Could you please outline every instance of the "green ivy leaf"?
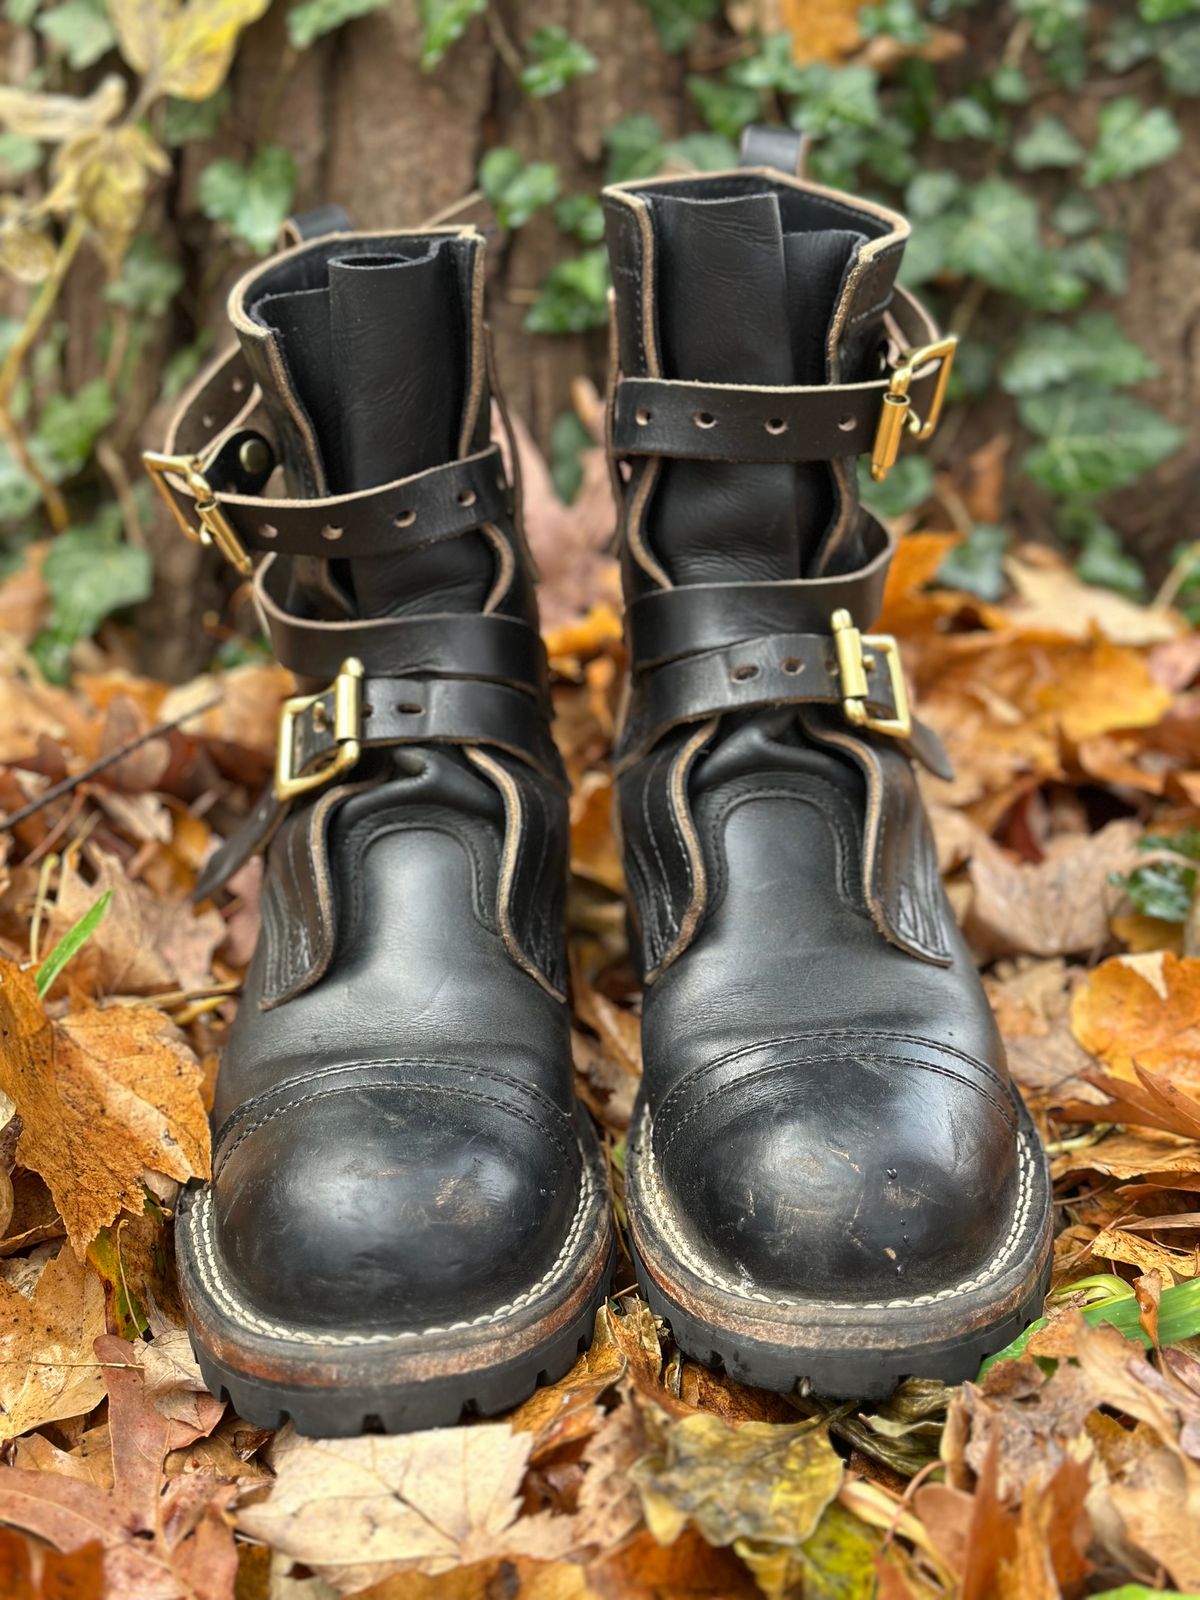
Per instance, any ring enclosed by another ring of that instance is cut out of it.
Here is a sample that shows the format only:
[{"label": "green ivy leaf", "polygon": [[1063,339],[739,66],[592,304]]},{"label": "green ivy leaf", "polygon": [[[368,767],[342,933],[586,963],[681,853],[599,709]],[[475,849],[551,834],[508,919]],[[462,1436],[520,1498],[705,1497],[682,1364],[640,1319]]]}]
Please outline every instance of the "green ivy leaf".
[{"label": "green ivy leaf", "polygon": [[1181,131],[1172,113],[1165,107],[1146,108],[1135,96],[1123,96],[1104,105],[1099,113],[1097,141],[1084,169],[1083,181],[1086,186],[1093,187],[1125,178],[1166,161],[1180,149],[1182,142]]},{"label": "green ivy leaf", "polygon": [[1195,861],[1200,861],[1200,828],[1192,826],[1184,828],[1173,834],[1145,834],[1137,841],[1137,849],[1144,852],[1155,852],[1166,851],[1187,857]]},{"label": "green ivy leaf", "polygon": [[1144,599],[1146,586],[1144,573],[1139,563],[1125,550],[1117,531],[1101,522],[1085,536],[1082,551],[1075,562],[1075,571],[1084,582],[1113,590],[1135,600]]},{"label": "green ivy leaf", "polygon": [[1042,487],[1056,496],[1092,496],[1126,486],[1163,460],[1182,444],[1184,433],[1154,411],[1126,395],[1073,387],[1025,397],[1020,404],[1021,421],[1043,441],[1024,457],[1024,470]]},{"label": "green ivy leaf", "polygon": [[858,23],[864,38],[883,37],[913,48],[918,48],[929,40],[930,32],[914,0],[882,0],[881,4],[865,7],[858,12]]},{"label": "green ivy leaf", "polygon": [[995,141],[1003,135],[1006,124],[981,99],[971,96],[963,96],[952,100],[938,110],[933,118],[932,131],[937,138],[949,141],[972,139],[983,141]]},{"label": "green ivy leaf", "polygon": [[1043,114],[1013,145],[1013,160],[1021,170],[1030,171],[1052,168],[1067,168],[1075,165],[1084,159],[1086,151],[1059,117]]},{"label": "green ivy leaf", "polygon": [[38,141],[8,131],[0,132],[0,171],[6,179],[18,179],[37,169],[42,162],[42,147]]},{"label": "green ivy leaf", "polygon": [[989,285],[1045,309],[1063,310],[1079,304],[1087,292],[1082,279],[1059,265],[1058,258],[1041,243],[1037,205],[1032,197],[1005,179],[993,178],[976,185],[970,192],[967,211],[947,243],[947,264],[953,269],[978,278]]},{"label": "green ivy leaf", "polygon": [[486,11],[487,0],[418,0],[418,13],[422,28],[422,70],[429,72],[440,62],[449,48],[462,37],[472,19]]},{"label": "green ivy leaf", "polygon": [[574,411],[565,411],[556,418],[551,430],[550,443],[550,471],[556,494],[564,504],[572,504],[582,483],[583,473],[581,453],[595,444],[590,432]]},{"label": "green ivy leaf", "polygon": [[1189,96],[1200,96],[1200,22],[1188,22],[1177,26],[1164,28],[1156,42],[1156,53],[1166,86],[1172,93]]},{"label": "green ivy leaf", "polygon": [[165,254],[157,238],[152,235],[141,235],[134,240],[122,261],[118,277],[106,285],[104,295],[106,302],[146,317],[157,318],[164,316],[184,284],[184,274],[178,263]]},{"label": "green ivy leaf", "polygon": [[965,540],[948,552],[940,566],[937,577],[940,584],[970,593],[988,603],[999,602],[1008,587],[1003,565],[1009,542],[1008,529],[996,524],[978,524],[973,527]]},{"label": "green ivy leaf", "polygon": [[868,463],[862,459],[859,464],[859,485],[862,498],[878,515],[886,519],[894,519],[918,508],[928,499],[933,489],[934,476],[932,467],[925,457],[918,455],[907,455],[901,457],[882,482],[875,482],[870,476]]},{"label": "green ivy leaf", "polygon": [[719,0],[643,0],[664,49],[673,54],[679,54],[689,46],[700,23],[715,17],[719,8]]},{"label": "green ivy leaf", "polygon": [[389,0],[301,0],[290,8],[287,18],[287,30],[290,43],[298,50],[306,49],[319,38],[339,28],[349,21],[385,7]]},{"label": "green ivy leaf", "polygon": [[1188,15],[1200,12],[1200,0],[1139,0],[1138,13],[1145,22],[1152,24],[1167,22]]},{"label": "green ivy leaf", "polygon": [[1055,206],[1051,215],[1052,224],[1059,233],[1071,238],[1075,238],[1097,227],[1101,220],[1101,213],[1095,201],[1079,190],[1070,190]]},{"label": "green ivy leaf", "polygon": [[525,330],[536,333],[573,333],[604,326],[607,320],[608,269],[605,249],[599,248],[581,253],[578,257],[558,263],[549,274],[536,301],[525,318]]},{"label": "green ivy leaf", "polygon": [[72,476],[86,464],[96,439],[113,418],[115,411],[112,393],[103,378],[95,378],[71,395],[56,394],[48,397],[39,419],[35,442],[39,451],[46,459],[54,479]]},{"label": "green ivy leaf", "polygon": [[1001,372],[1003,388],[1012,395],[1033,395],[1074,380],[1084,380],[1104,388],[1124,388],[1155,376],[1159,369],[1147,354],[1124,335],[1118,323],[1107,313],[1086,313],[1074,323],[1057,322],[1031,325],[1024,330]]},{"label": "green ivy leaf", "polygon": [[518,151],[510,147],[494,147],[484,155],[479,168],[479,185],[495,209],[501,227],[510,231],[520,228],[540,209],[552,203],[559,194],[560,180],[557,166],[551,162],[537,161],[526,163]]},{"label": "green ivy leaf", "polygon": [[654,175],[661,170],[664,162],[665,144],[661,128],[656,119],[646,113],[635,113],[612,124],[603,135],[607,154],[606,183],[620,183]]},{"label": "green ivy leaf", "polygon": [[599,64],[593,52],[558,25],[549,25],[538,29],[530,39],[528,47],[532,59],[521,74],[522,87],[534,98],[545,98],[559,92],[578,77],[594,73]]},{"label": "green ivy leaf", "polygon": [[206,100],[194,101],[170,98],[165,105],[163,136],[168,146],[177,147],[214,138],[229,103],[228,87],[223,87]]},{"label": "green ivy leaf", "polygon": [[1017,105],[1028,102],[1032,95],[1032,88],[1026,74],[1017,66],[1003,63],[992,72],[988,81],[992,93],[998,101],[1004,104]]},{"label": "green ivy leaf", "polygon": [[799,83],[794,91],[797,101],[791,112],[791,122],[796,129],[819,137],[844,127],[873,128],[880,123],[881,109],[878,97],[878,76],[874,70],[864,65],[832,66],[819,61],[799,69]]},{"label": "green ivy leaf", "polygon": [[49,623],[33,645],[34,654],[48,675],[61,682],[67,675],[68,653],[73,643],[94,633],[102,621],[114,612],[147,599],[152,587],[152,564],[148,551],[129,546],[122,540],[120,513],[115,507],[106,507],[93,523],[73,527],[53,539],[41,569],[53,599]]},{"label": "green ivy leaf", "polygon": [[782,31],[764,39],[758,53],[730,66],[727,75],[729,82],[758,90],[766,90],[785,95],[794,95],[802,92],[806,82],[805,69],[796,65],[793,57],[791,35]]},{"label": "green ivy leaf", "polygon": [[756,119],[761,109],[760,97],[757,91],[735,83],[724,83],[696,74],[690,74],[687,80],[688,91],[709,128],[732,141],[736,141],[745,127]]},{"label": "green ivy leaf", "polygon": [[257,254],[266,255],[273,248],[279,229],[291,209],[295,183],[295,166],[291,154],[283,147],[267,145],[258,149],[246,166],[227,158],[214,162],[199,175],[198,193],[202,210],[212,220],[225,223],[233,235]]},{"label": "green ivy leaf", "polygon": [[1030,20],[1032,42],[1037,49],[1044,52],[1082,39],[1087,21],[1089,0],[1015,0],[1014,9],[1017,14]]},{"label": "green ivy leaf", "polygon": [[37,507],[41,498],[37,483],[14,458],[8,446],[4,441],[0,441],[0,523],[7,527],[14,527]]},{"label": "green ivy leaf", "polygon": [[1137,867],[1125,877],[1116,874],[1114,881],[1124,890],[1135,910],[1142,915],[1175,924],[1187,922],[1196,883],[1196,869],[1174,861],[1164,861]]},{"label": "green ivy leaf", "polygon": [[40,33],[58,47],[71,70],[82,71],[98,62],[116,43],[116,35],[108,16],[104,0],[63,0],[50,10],[41,10],[37,16],[35,26]]},{"label": "green ivy leaf", "polygon": [[906,212],[915,220],[924,222],[943,213],[958,201],[963,191],[963,180],[955,173],[947,171],[924,171],[915,176],[907,188],[905,195]]},{"label": "green ivy leaf", "polygon": [[1074,241],[1057,253],[1060,270],[1077,275],[1097,285],[1107,293],[1115,295],[1123,294],[1127,288],[1129,243],[1128,237],[1113,229]]},{"label": "green ivy leaf", "polygon": [[592,194],[579,193],[563,197],[554,207],[555,223],[563,233],[587,244],[598,244],[604,237],[605,230],[603,209],[598,199]]},{"label": "green ivy leaf", "polygon": [[664,149],[664,163],[698,171],[718,171],[730,168],[737,165],[737,151],[729,140],[716,133],[693,133],[671,142]]}]

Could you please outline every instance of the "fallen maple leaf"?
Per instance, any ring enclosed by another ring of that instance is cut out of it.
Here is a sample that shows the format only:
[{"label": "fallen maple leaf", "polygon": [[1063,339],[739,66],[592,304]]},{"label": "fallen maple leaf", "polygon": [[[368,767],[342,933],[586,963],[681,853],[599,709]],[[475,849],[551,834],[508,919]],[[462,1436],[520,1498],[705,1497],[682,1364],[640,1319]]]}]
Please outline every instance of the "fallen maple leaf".
[{"label": "fallen maple leaf", "polygon": [[127,1600],[232,1600],[237,1561],[231,1530],[222,1513],[238,1493],[236,1486],[197,1474],[165,1482],[162,1471],[168,1451],[191,1437],[187,1428],[163,1414],[146,1394],[139,1347],[107,1335],[95,1340],[95,1354],[102,1364],[109,1401],[112,1489],[54,1472],[0,1466],[0,1519],[67,1554],[98,1542],[103,1552],[105,1594]]},{"label": "fallen maple leaf", "polygon": [[1143,956],[1118,956],[1096,967],[1072,999],[1072,1028],[1079,1043],[1119,1078],[1137,1083],[1136,1066],[1167,1076],[1177,1088],[1200,1098],[1200,958],[1180,958],[1167,951]]},{"label": "fallen maple leaf", "polygon": [[0,1344],[5,1354],[0,1366],[0,1439],[9,1439],[53,1421],[82,1415],[92,1410],[105,1395],[100,1363],[88,1358],[95,1339],[105,1332],[104,1292],[97,1276],[65,1247],[46,1265],[28,1294],[0,1280]]},{"label": "fallen maple leaf", "polygon": [[214,908],[197,913],[182,896],[167,898],[132,880],[122,862],[105,852],[94,851],[94,881],[86,882],[75,866],[64,862],[59,893],[50,918],[49,938],[54,942],[77,923],[103,893],[112,893],[108,913],[73,960],[64,982],[98,995],[159,994],[200,989],[212,981],[211,957],[226,935],[224,920]]},{"label": "fallen maple leaf", "polygon": [[972,945],[991,955],[1022,953],[1045,957],[1101,950],[1109,941],[1110,873],[1130,871],[1138,859],[1136,845],[1142,829],[1135,820],[1114,820],[1096,834],[1050,840],[1044,860],[1037,864],[1015,861],[984,835],[977,838],[968,871],[974,894],[966,921],[966,931]]},{"label": "fallen maple leaf", "polygon": [[95,1234],[125,1208],[140,1214],[143,1200],[140,1176],[146,1168],[179,1181],[210,1174],[210,1134],[201,1096],[202,1067],[164,1014],[141,1006],[82,1012],[52,1023],[39,999],[33,974],[9,962],[0,962],[0,1086],[11,1096],[24,1123],[16,1158],[43,1177],[59,1210],[75,1253],[81,1257]]}]

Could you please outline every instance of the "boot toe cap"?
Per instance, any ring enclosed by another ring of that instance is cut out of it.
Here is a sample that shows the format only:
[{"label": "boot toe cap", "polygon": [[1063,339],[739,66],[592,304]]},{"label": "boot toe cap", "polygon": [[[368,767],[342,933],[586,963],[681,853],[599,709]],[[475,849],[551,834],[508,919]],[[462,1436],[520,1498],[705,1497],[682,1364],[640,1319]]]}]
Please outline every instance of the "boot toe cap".
[{"label": "boot toe cap", "polygon": [[854,1303],[937,1295],[968,1279],[996,1255],[1012,1225],[1019,1180],[1015,1109],[1008,1088],[987,1069],[948,1065],[944,1051],[929,1059],[912,1050],[891,1059],[876,1046],[840,1051],[836,1060],[783,1059],[689,1096],[676,1091],[653,1129],[654,1160],[685,1247],[727,1282],[767,1296]]},{"label": "boot toe cap", "polygon": [[583,1164],[571,1124],[556,1108],[503,1087],[484,1088],[478,1075],[456,1085],[352,1071],[342,1081],[306,1094],[291,1094],[231,1130],[215,1172],[213,1209],[216,1248],[226,1272],[257,1316],[313,1330],[401,1333],[472,1322],[526,1293],[552,1269],[578,1212]]}]

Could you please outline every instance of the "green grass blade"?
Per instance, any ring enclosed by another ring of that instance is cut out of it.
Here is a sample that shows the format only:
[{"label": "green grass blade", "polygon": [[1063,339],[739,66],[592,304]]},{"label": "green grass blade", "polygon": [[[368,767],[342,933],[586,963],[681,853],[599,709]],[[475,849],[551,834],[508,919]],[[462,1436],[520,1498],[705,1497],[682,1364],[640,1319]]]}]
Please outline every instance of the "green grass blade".
[{"label": "green grass blade", "polygon": [[112,889],[104,892],[89,909],[68,931],[47,955],[38,968],[35,981],[39,997],[44,999],[65,966],[93,933],[105,915],[112,897]]}]

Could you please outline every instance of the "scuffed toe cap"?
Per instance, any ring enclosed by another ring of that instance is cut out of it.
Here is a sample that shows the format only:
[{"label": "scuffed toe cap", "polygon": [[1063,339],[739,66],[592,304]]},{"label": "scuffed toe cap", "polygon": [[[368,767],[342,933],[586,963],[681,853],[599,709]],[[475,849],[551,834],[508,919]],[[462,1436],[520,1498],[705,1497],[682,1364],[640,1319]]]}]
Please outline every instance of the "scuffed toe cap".
[{"label": "scuffed toe cap", "polygon": [[526,1293],[551,1271],[578,1214],[583,1164],[569,1121],[555,1108],[474,1076],[469,1084],[438,1083],[374,1072],[352,1072],[309,1093],[289,1096],[230,1129],[218,1161],[212,1195],[213,1243],[224,1273],[257,1316],[318,1330],[397,1333],[472,1321]]},{"label": "scuffed toe cap", "polygon": [[778,1058],[732,1074],[699,1074],[695,1083],[673,1092],[653,1123],[653,1166],[680,1239],[699,1267],[748,1293],[839,1302],[870,1302],[942,1293],[988,1267],[1011,1229],[1021,1187],[1015,1111],[1007,1088],[985,1069],[910,1049],[894,1058],[865,1043],[836,1053]]}]

